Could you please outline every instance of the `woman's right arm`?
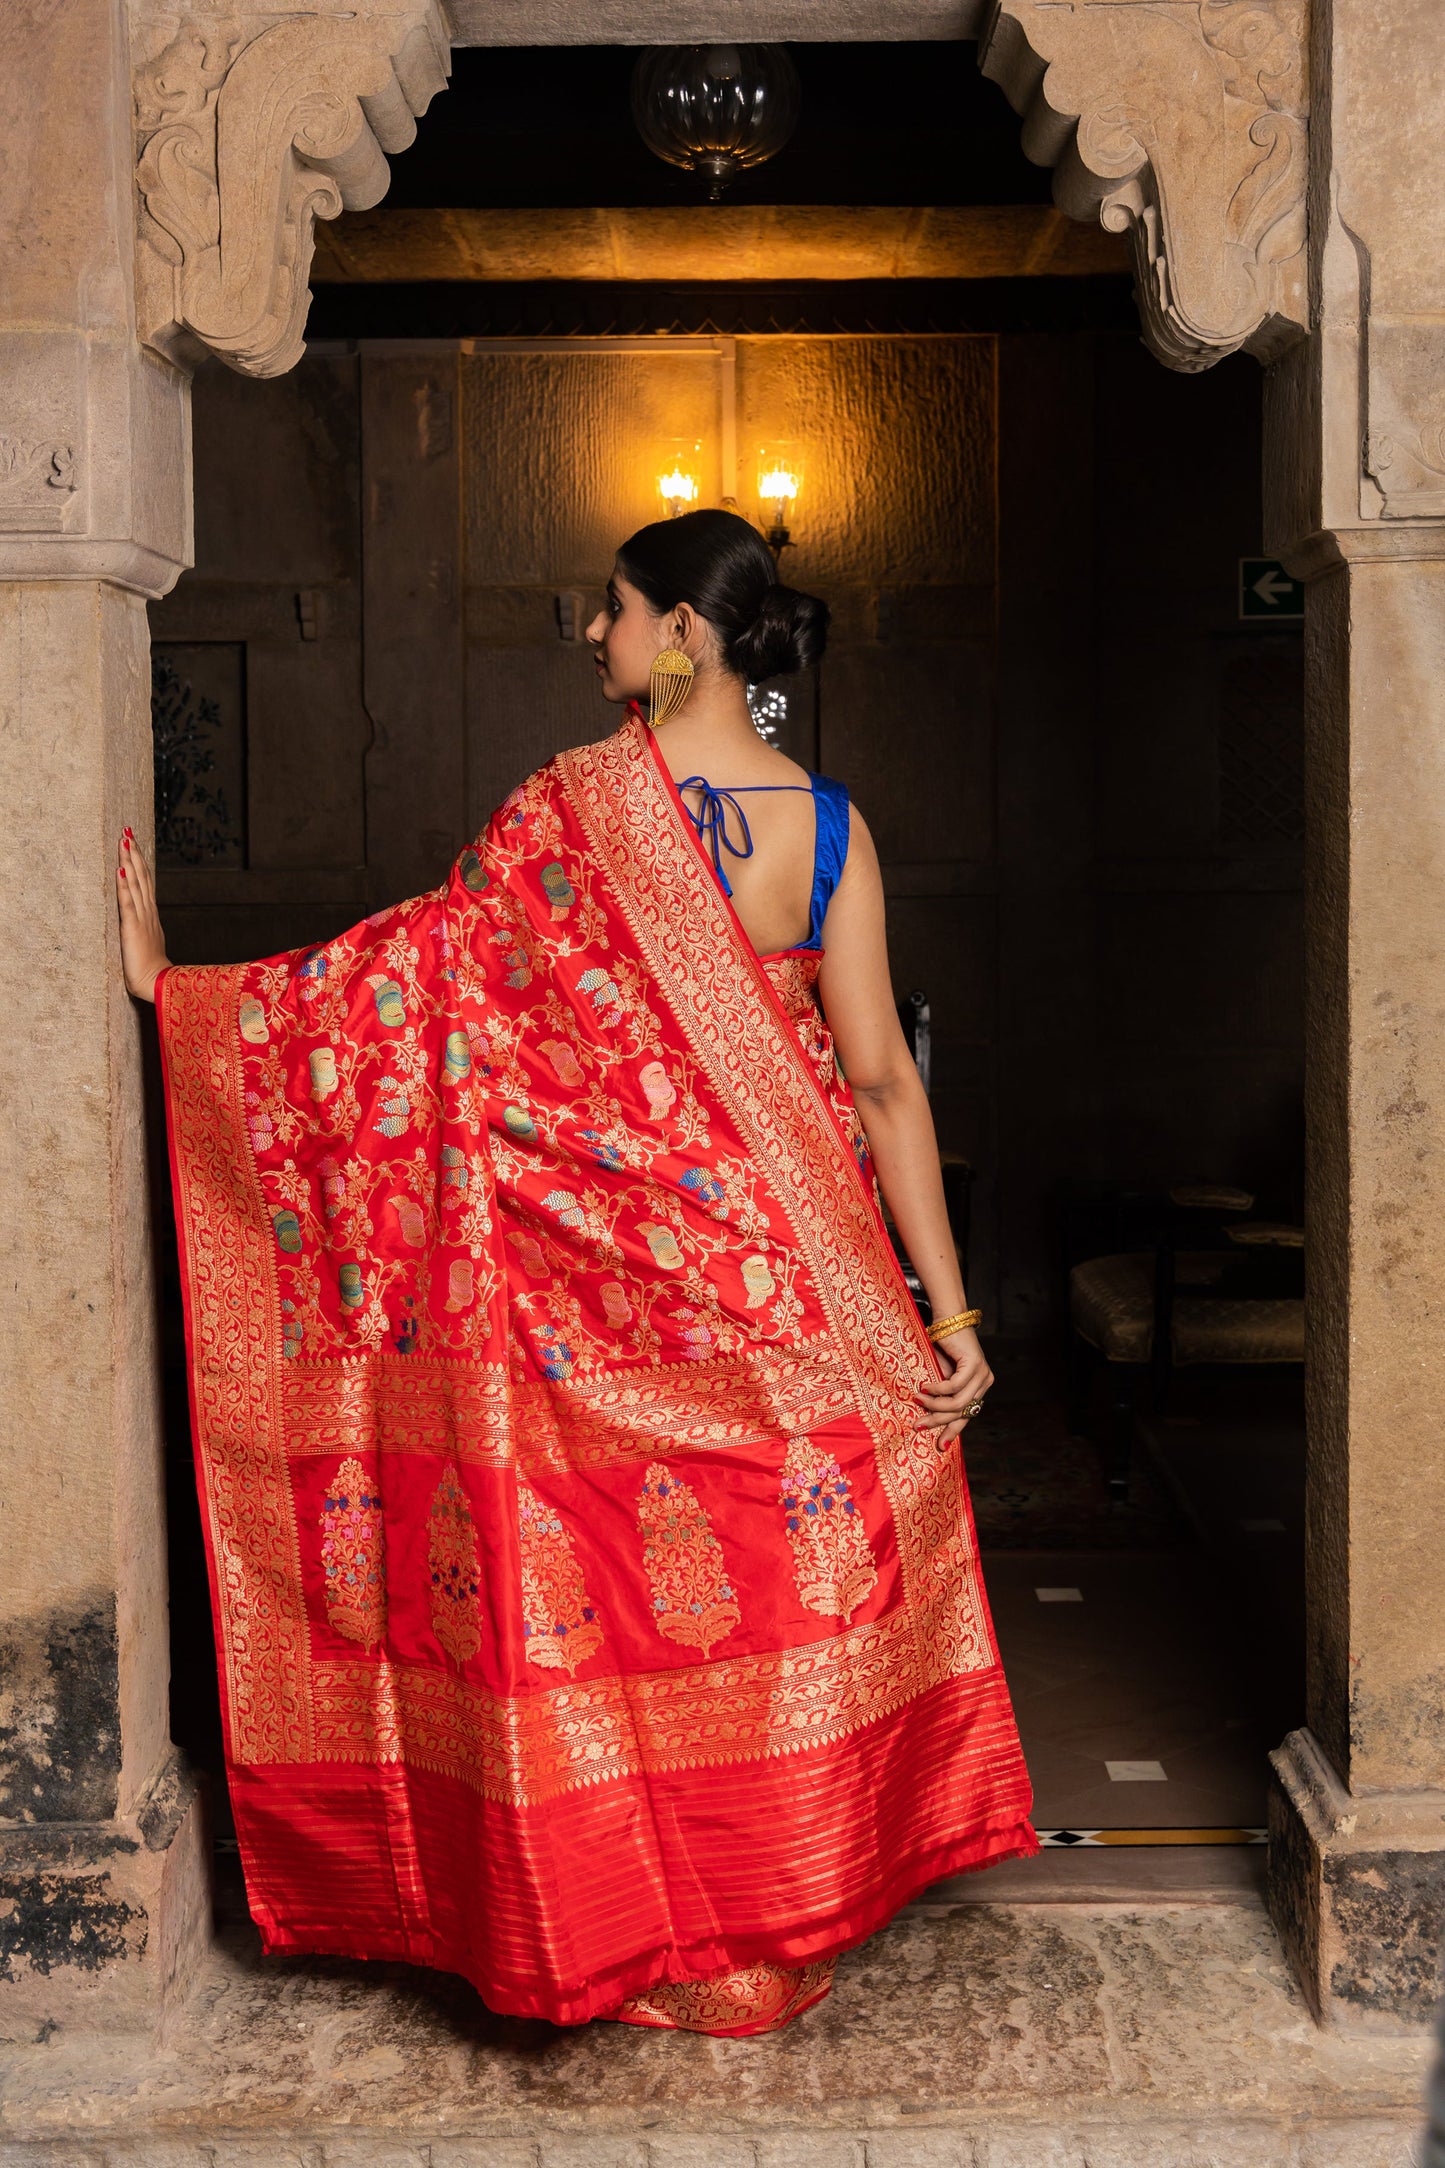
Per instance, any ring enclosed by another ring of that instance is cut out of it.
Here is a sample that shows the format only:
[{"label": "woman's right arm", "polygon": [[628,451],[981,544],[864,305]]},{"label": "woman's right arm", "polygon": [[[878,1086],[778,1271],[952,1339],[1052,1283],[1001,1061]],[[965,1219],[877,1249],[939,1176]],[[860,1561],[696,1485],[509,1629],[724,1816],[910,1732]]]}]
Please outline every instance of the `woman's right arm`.
[{"label": "woman's right arm", "polygon": [[121,839],[117,877],[122,960],[126,989],[137,999],[154,1002],[156,979],[169,962],[159,917],[151,871],[128,828]]},{"label": "woman's right arm", "polygon": [[[933,1315],[940,1319],[966,1310],[966,1301],[942,1185],[937,1146],[929,1104],[897,1017],[888,964],[882,879],[872,839],[854,807],[848,858],[824,923],[824,959],[818,982],[823,1008],[867,1138],[877,1179],[905,1248],[925,1288]],[[973,1328],[963,1326],[936,1347],[947,1374],[921,1391],[925,1427],[934,1431],[940,1447],[959,1435],[968,1419],[966,1409],[989,1390],[994,1378]]]}]

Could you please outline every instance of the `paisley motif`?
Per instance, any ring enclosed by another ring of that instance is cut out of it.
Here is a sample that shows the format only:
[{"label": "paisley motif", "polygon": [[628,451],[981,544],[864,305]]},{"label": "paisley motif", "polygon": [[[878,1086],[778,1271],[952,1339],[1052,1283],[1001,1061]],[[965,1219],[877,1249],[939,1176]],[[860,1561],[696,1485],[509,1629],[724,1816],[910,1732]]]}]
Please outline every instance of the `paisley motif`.
[{"label": "paisley motif", "polygon": [[588,996],[592,1006],[598,1013],[602,1021],[614,1027],[620,1024],[623,1016],[622,997],[613,979],[603,969],[592,967],[582,972],[578,981],[579,991]]},{"label": "paisley motif", "polygon": [[691,1486],[662,1463],[653,1463],[646,1469],[638,1506],[644,1565],[650,1586],[654,1625],[660,1635],[706,1654],[741,1622],[741,1611],[727,1575],[724,1557],[707,1515]]},{"label": "paisley motif", "polygon": [[622,1327],[630,1322],[634,1313],[624,1288],[618,1281],[607,1281],[600,1286],[599,1292],[606,1321],[614,1327]]},{"label": "paisley motif", "polygon": [[416,1198],[401,1194],[394,1194],[388,1200],[396,1215],[398,1229],[404,1244],[419,1249],[425,1246],[427,1235],[426,1215]]},{"label": "paisley motif", "polygon": [[443,1650],[461,1667],[477,1653],[481,1636],[478,1608],[479,1568],[475,1529],[470,1508],[455,1468],[443,1474],[432,1497],[428,1518],[428,1560],[431,1589],[430,1602],[433,1630]]},{"label": "paisley motif", "polygon": [[803,1436],[791,1440],[780,1478],[781,1499],[799,1597],[804,1606],[821,1615],[848,1618],[876,1586],[877,1572],[868,1538],[848,1482],[835,1458]]},{"label": "paisley motif", "polygon": [[359,1461],[349,1457],[342,1462],[325,1497],[321,1518],[321,1553],[328,1618],[335,1631],[369,1649],[380,1643],[387,1627],[382,1502]]},{"label": "paisley motif", "polygon": [[524,1649],[528,1661],[546,1669],[566,1669],[571,1675],[602,1647],[604,1633],[587,1593],[571,1539],[559,1514],[537,1496],[529,1485],[519,1479],[517,1487]]}]

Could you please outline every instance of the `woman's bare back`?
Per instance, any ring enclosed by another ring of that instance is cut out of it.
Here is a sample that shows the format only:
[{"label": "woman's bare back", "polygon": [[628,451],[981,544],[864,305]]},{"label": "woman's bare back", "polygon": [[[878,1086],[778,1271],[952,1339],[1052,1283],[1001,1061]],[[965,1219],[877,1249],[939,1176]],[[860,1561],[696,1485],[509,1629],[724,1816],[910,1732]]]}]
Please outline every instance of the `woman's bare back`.
[{"label": "woman's bare back", "polygon": [[[758,740],[755,748],[734,743],[696,751],[712,753],[708,764],[679,765],[679,757],[690,748],[683,742],[658,746],[695,822],[703,816],[702,847],[713,857],[713,820],[721,822],[726,840],[718,839],[717,853],[740,923],[758,953],[766,955],[796,946],[808,940],[816,845],[816,809],[809,776],[798,764]],[[707,802],[699,786],[682,787],[699,776],[717,793],[735,793]]]}]

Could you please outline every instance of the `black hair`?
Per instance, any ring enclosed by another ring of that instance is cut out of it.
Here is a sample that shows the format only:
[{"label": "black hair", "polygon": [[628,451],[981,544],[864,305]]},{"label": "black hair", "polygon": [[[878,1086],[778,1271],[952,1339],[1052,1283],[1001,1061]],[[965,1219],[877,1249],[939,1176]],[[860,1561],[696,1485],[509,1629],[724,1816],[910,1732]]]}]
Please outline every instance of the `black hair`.
[{"label": "black hair", "polygon": [[617,551],[619,568],[659,616],[685,601],[718,632],[724,666],[752,683],[811,667],[823,656],[831,611],[822,600],[779,583],[771,551],[756,528],[735,512],[707,508],[651,523],[635,532]]}]

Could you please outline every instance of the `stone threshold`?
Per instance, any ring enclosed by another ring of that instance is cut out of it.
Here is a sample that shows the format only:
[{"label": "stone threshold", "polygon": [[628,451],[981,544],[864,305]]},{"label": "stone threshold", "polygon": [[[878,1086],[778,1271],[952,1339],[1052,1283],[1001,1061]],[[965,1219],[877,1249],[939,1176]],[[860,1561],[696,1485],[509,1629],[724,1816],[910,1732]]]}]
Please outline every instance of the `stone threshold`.
[{"label": "stone threshold", "polygon": [[402,1966],[262,1959],[248,1929],[210,1954],[194,1989],[160,2041],[85,2029],[79,2014],[0,2054],[0,2168],[1405,2168],[1416,2159],[1429,2040],[1423,2032],[1324,2032],[1310,2019],[1257,1898],[1226,1902],[922,1904],[841,1961],[834,1995],[780,2035],[727,2042],[599,2024],[568,2029],[492,2016],[461,1981]]}]

